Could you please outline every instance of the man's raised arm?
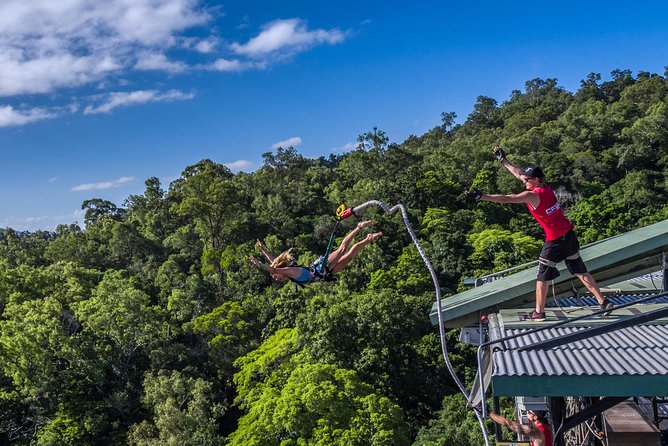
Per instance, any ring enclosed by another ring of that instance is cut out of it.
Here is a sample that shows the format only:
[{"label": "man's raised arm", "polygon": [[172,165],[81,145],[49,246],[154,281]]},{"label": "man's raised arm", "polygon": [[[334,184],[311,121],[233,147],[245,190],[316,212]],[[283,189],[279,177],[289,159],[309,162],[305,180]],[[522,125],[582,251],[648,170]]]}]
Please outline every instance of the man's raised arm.
[{"label": "man's raised arm", "polygon": [[501,148],[497,146],[493,148],[493,152],[496,157],[509,172],[513,174],[516,178],[524,183],[525,182],[521,175],[523,171],[518,167],[514,165],[506,159],[505,151]]}]

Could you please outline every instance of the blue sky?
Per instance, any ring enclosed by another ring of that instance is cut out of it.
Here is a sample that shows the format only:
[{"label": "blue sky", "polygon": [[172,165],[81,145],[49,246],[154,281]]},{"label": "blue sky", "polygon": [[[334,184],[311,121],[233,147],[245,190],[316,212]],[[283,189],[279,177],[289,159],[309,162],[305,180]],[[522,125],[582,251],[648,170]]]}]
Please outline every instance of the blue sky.
[{"label": "blue sky", "polygon": [[614,68],[663,74],[668,63],[668,7],[664,1],[629,2],[505,2],[291,1],[287,2],[176,0],[2,0],[0,7],[0,149],[3,155],[0,182],[0,226],[22,230],[53,229],[60,223],[83,223],[80,203],[89,198],[104,198],[121,206],[126,196],[143,193],[146,178],[159,177],[165,189],[187,166],[207,157],[236,170],[252,171],[261,165],[261,154],[281,145],[291,145],[305,155],[315,157],[352,149],[357,136],[378,126],[397,144],[412,134],[419,135],[439,124],[441,112],[456,112],[461,123],[470,112],[478,94],[492,97],[501,103],[531,78],[557,78],[561,86],[573,92],[590,72],[601,73],[605,81]]}]

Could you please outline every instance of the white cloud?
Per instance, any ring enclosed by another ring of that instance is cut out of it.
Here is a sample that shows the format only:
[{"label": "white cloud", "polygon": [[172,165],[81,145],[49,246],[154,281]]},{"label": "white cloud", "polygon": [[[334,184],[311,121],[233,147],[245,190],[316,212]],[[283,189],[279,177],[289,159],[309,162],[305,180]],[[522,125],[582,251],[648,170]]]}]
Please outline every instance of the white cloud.
[{"label": "white cloud", "polygon": [[238,60],[231,60],[220,58],[215,61],[209,68],[216,71],[227,72],[235,72],[242,71],[251,67],[249,64],[243,63]]},{"label": "white cloud", "polygon": [[71,192],[77,192],[95,190],[103,190],[118,187],[125,185],[134,181],[134,177],[122,177],[111,181],[92,183],[81,184],[71,188]]},{"label": "white cloud", "polygon": [[135,68],[139,70],[146,70],[144,71],[155,70],[164,71],[172,73],[179,73],[185,71],[188,67],[186,64],[180,61],[170,61],[164,54],[158,53],[148,53],[138,59]]},{"label": "white cloud", "polygon": [[22,35],[34,38],[50,38],[58,43],[68,36],[74,36],[82,40],[81,45],[95,44],[99,46],[101,40],[116,42],[137,42],[145,45],[161,43],[171,38],[174,32],[205,23],[208,18],[205,12],[197,9],[197,2],[192,0],[110,0],[103,2],[96,0],[63,0],[56,2],[49,0],[3,0],[3,13],[0,19],[0,30],[11,35]]},{"label": "white cloud", "polygon": [[247,171],[251,169],[254,165],[254,163],[248,160],[238,160],[236,161],[224,164],[233,172],[243,171]]},{"label": "white cloud", "polygon": [[[223,15],[221,6],[202,0],[0,0],[0,98],[9,98],[25,95],[49,95],[49,101],[69,101],[71,106],[48,107],[32,104],[33,109],[24,109],[18,102],[0,108],[0,127],[25,124],[81,111],[85,114],[104,113],[121,106],[138,103],[191,99],[193,95],[172,90],[166,93],[158,93],[151,87],[135,87],[137,91],[129,93],[113,93],[125,82],[134,85],[147,79],[133,76],[144,70],[170,74],[182,74],[205,70],[224,73],[266,69],[270,64],[287,60],[295,54],[320,45],[341,43],[351,32],[336,29],[309,29],[306,21],[299,18],[273,21],[264,25],[257,34],[246,42],[224,44],[214,20]],[[83,87],[97,88],[107,92],[108,97],[77,97],[82,93],[74,89]]]},{"label": "white cloud", "polygon": [[110,93],[104,97],[103,101],[100,105],[94,106],[90,105],[85,108],[84,114],[89,115],[87,114],[107,113],[118,107],[155,102],[164,102],[180,100],[188,100],[193,98],[195,94],[181,92],[177,90],[172,90],[165,92],[159,92],[155,90],[141,90],[143,91],[125,92],[118,92]]},{"label": "white cloud", "polygon": [[76,209],[71,214],[57,215],[51,216],[47,215],[39,216],[33,216],[22,218],[11,217],[2,221],[2,227],[8,227],[20,231],[54,230],[59,224],[69,224],[74,223],[83,218],[84,214],[84,211],[80,209]]},{"label": "white cloud", "polygon": [[27,124],[33,122],[39,121],[56,117],[58,114],[40,108],[36,108],[24,110],[17,110],[9,105],[7,106],[0,106],[0,127],[18,126]]},{"label": "white cloud", "polygon": [[200,53],[207,54],[212,53],[216,50],[218,43],[215,39],[205,39],[196,43],[194,48]]},{"label": "white cloud", "polygon": [[[42,55],[38,58],[26,59],[22,56],[15,55],[8,51],[4,44],[0,40],[0,96],[12,96],[21,94],[44,93],[49,93],[61,87],[77,86],[88,83],[101,78],[106,74],[119,69],[120,65],[111,57],[104,55],[98,55],[78,57],[70,54],[62,54]],[[33,52],[28,49],[26,53]]]},{"label": "white cloud", "polygon": [[137,64],[136,55],[148,50],[153,51],[173,47],[179,44],[178,35],[187,29],[207,23],[211,18],[207,12],[198,7],[199,0],[107,0],[103,2],[96,0],[3,0],[0,18],[0,96],[36,93],[49,93],[61,87],[73,87],[104,79],[108,74],[128,69]]},{"label": "white cloud", "polygon": [[321,29],[309,30],[305,21],[296,18],[284,20],[278,20],[265,25],[260,33],[244,44],[233,43],[229,46],[236,54],[252,57],[265,57],[271,54],[281,53],[285,55],[290,55],[320,44],[334,44],[342,42],[346,37],[346,33],[336,29],[327,30]]},{"label": "white cloud", "polygon": [[58,177],[51,177],[53,178],[49,178],[47,181],[51,183],[57,181],[58,179]]},{"label": "white cloud", "polygon": [[231,59],[219,58],[211,64],[198,66],[198,68],[208,70],[224,72],[240,72],[252,69],[265,69],[267,66],[267,61],[244,61],[237,59]]},{"label": "white cloud", "polygon": [[345,145],[337,147],[332,148],[331,151],[333,153],[343,153],[355,150],[356,149],[358,144],[353,142],[349,142],[345,144]]},{"label": "white cloud", "polygon": [[280,147],[285,148],[292,147],[296,147],[302,144],[302,140],[301,138],[297,136],[298,137],[292,137],[282,141],[272,144],[272,148],[276,149]]}]

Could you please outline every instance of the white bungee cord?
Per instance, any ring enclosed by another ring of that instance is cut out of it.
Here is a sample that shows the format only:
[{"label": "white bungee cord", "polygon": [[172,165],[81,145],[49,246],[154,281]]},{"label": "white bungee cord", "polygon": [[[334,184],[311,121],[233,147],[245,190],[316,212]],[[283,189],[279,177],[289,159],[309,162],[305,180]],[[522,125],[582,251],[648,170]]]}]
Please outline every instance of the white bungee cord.
[{"label": "white bungee cord", "polygon": [[[412,240],[429,271],[434,285],[436,297],[438,322],[442,353],[445,361],[446,366],[456,384],[467,401],[469,398],[469,393],[466,389],[457,375],[449,358],[446,340],[444,323],[441,311],[442,307],[440,285],[435,271],[429,259],[421,246],[415,233],[409,221],[407,211],[403,204],[398,204],[392,207],[383,202],[376,200],[371,200],[343,212],[340,218],[346,218],[354,215],[358,215],[365,209],[370,206],[375,206],[379,207],[385,212],[390,215],[394,214],[397,210],[401,211],[405,226],[410,235]],[[490,446],[490,441],[481,411],[473,408],[481,428],[485,441],[485,446]]]}]

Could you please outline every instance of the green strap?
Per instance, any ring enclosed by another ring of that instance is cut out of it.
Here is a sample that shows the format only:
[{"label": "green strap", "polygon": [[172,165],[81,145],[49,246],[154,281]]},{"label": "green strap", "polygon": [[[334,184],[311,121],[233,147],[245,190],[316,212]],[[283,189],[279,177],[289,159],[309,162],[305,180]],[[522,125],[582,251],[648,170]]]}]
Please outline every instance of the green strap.
[{"label": "green strap", "polygon": [[333,244],[335,233],[341,220],[337,219],[335,226],[330,235],[329,241],[324,255],[323,256],[323,260],[319,267],[320,272],[326,271],[328,257],[331,251]]}]

